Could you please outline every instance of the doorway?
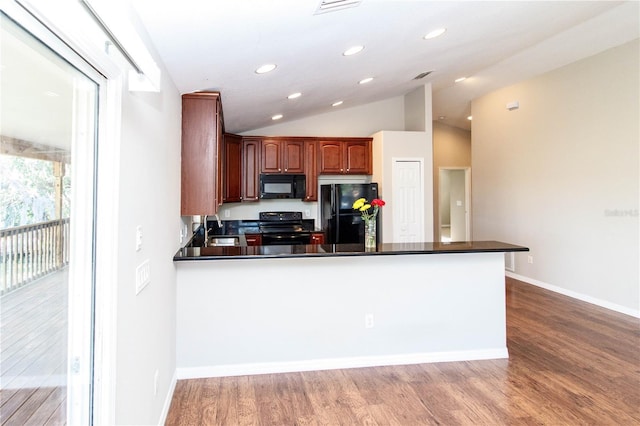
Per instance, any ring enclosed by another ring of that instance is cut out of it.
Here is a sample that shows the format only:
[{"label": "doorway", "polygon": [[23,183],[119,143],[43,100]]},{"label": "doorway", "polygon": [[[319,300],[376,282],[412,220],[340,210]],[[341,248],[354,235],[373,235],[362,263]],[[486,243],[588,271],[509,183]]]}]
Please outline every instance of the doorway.
[{"label": "doorway", "polygon": [[468,167],[439,167],[438,206],[438,241],[442,242],[469,241],[471,238],[470,215],[470,180],[471,169]]}]

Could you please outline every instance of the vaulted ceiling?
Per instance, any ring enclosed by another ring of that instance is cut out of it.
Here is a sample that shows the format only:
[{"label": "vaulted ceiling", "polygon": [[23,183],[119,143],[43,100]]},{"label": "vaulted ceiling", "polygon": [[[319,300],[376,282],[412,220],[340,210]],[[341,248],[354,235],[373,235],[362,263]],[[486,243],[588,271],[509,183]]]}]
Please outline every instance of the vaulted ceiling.
[{"label": "vaulted ceiling", "polygon": [[[182,93],[203,90],[216,90],[222,93],[226,130],[238,133],[273,124],[272,116],[282,114],[281,122],[403,95],[426,83],[431,83],[433,92],[433,118],[453,126],[469,129],[470,101],[477,96],[581,59],[639,37],[638,1],[471,1],[363,0],[350,7],[318,14],[319,0],[185,0],[159,3],[155,0],[132,0],[133,5],[174,82]],[[274,64],[278,67],[265,75],[254,71],[263,64]],[[437,28],[446,28],[444,35],[426,40],[424,35]],[[360,53],[345,57],[342,52],[355,45],[365,46]],[[368,76],[374,78],[365,85],[357,83]],[[286,98],[297,91],[302,95],[295,99]],[[424,72],[431,72],[421,80],[414,78]],[[463,82],[453,83],[459,77],[467,77]],[[339,107],[331,106],[338,101],[344,101]]]}]

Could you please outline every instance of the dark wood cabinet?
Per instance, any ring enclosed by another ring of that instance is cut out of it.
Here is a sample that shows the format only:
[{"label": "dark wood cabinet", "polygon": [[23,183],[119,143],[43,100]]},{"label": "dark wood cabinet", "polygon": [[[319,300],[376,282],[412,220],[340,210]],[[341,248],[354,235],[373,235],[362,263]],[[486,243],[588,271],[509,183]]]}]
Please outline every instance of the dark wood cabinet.
[{"label": "dark wood cabinet", "polygon": [[262,238],[260,234],[245,234],[245,239],[247,246],[258,246],[262,245]]},{"label": "dark wood cabinet", "polygon": [[241,136],[227,133],[225,133],[223,139],[223,154],[224,158],[223,167],[223,181],[224,185],[223,198],[223,202],[237,202],[241,201],[242,181],[242,153],[243,145]]},{"label": "dark wood cabinet", "polygon": [[317,143],[313,141],[305,141],[304,143],[306,186],[306,195],[304,201],[318,201],[318,150]]},{"label": "dark wood cabinet", "polygon": [[372,174],[372,152],[371,139],[366,140],[323,140],[319,142],[319,174]]},{"label": "dark wood cabinet", "polygon": [[258,138],[244,137],[242,144],[242,184],[241,201],[259,201],[259,184],[260,148],[261,140]]},{"label": "dark wood cabinet", "polygon": [[222,118],[222,107],[219,92],[202,92],[182,95],[181,176],[181,215],[208,215],[217,213],[222,200],[221,169],[222,160],[221,156],[223,123]]},{"label": "dark wood cabinet", "polygon": [[311,234],[311,244],[324,244],[325,239],[324,237],[324,233],[319,232],[315,232]]},{"label": "dark wood cabinet", "polygon": [[268,139],[264,138],[261,144],[261,167],[260,169],[262,173],[304,173],[304,141],[280,139]]}]

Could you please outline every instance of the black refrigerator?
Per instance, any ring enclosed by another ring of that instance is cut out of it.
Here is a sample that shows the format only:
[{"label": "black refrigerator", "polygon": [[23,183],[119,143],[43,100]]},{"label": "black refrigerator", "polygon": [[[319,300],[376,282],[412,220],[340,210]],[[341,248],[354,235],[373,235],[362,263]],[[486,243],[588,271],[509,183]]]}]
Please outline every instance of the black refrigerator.
[{"label": "black refrigerator", "polygon": [[[360,198],[364,198],[369,202],[378,197],[378,183],[368,184],[337,184],[321,185],[320,197],[321,209],[321,223],[322,229],[325,233],[325,244],[349,244],[364,243],[364,223],[360,212],[352,208],[353,202]],[[376,223],[377,229],[376,237],[378,243],[380,242],[381,208],[378,212]]]}]

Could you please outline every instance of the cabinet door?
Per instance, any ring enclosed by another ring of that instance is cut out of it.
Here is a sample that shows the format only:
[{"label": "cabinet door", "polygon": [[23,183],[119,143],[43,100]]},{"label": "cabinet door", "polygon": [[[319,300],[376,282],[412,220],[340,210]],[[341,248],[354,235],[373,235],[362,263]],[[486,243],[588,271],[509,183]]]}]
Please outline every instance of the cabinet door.
[{"label": "cabinet door", "polygon": [[245,239],[247,246],[258,246],[262,245],[262,239],[260,234],[245,234]]},{"label": "cabinet door", "polygon": [[222,143],[218,138],[218,132],[221,109],[219,93],[209,93],[185,94],[182,98],[181,177],[181,215],[208,215],[217,213],[219,204],[218,193],[218,160],[218,143]]},{"label": "cabinet door", "polygon": [[237,135],[229,134],[224,134],[224,160],[223,167],[224,185],[223,202],[237,202],[241,201],[242,160],[242,137]]},{"label": "cabinet door", "polygon": [[342,174],[344,171],[343,146],[341,141],[319,141],[319,174]]},{"label": "cabinet door", "polygon": [[312,233],[311,236],[311,244],[324,244],[324,234],[322,233]]},{"label": "cabinet door", "polygon": [[352,174],[372,174],[372,170],[371,143],[363,141],[344,141],[345,163],[345,173]]},{"label": "cabinet door", "polygon": [[305,201],[318,201],[318,160],[317,151],[318,153],[317,143],[313,141],[305,141],[305,164],[306,186],[306,194]]},{"label": "cabinet door", "polygon": [[292,141],[285,140],[281,141],[283,164],[283,173],[304,173],[305,169],[305,164],[304,160],[305,148],[304,141]]},{"label": "cabinet door", "polygon": [[243,138],[243,144],[242,157],[243,161],[242,166],[242,190],[241,199],[243,202],[248,201],[259,201],[259,178],[260,156],[260,145],[261,141],[259,139]]},{"label": "cabinet door", "polygon": [[283,168],[281,142],[276,140],[263,139],[261,145],[261,167],[260,169],[262,173],[281,173]]}]

